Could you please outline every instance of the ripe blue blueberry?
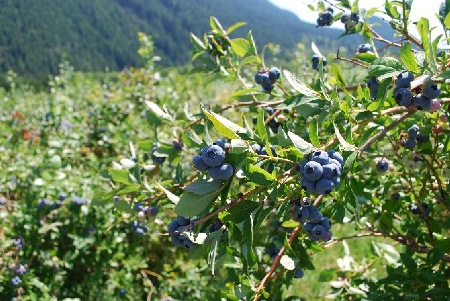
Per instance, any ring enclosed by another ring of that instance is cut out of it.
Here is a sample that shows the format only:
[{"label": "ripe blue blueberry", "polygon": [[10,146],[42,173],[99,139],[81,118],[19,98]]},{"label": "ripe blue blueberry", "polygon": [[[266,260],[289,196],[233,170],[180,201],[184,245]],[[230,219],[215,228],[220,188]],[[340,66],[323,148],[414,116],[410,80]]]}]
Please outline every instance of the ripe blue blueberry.
[{"label": "ripe blue blueberry", "polygon": [[304,273],[302,269],[301,268],[297,268],[296,270],[295,268],[294,274],[294,278],[302,278],[304,275]]},{"label": "ripe blue blueberry", "polygon": [[375,99],[377,96],[379,88],[379,84],[376,79],[375,77],[371,77],[367,82],[367,85],[369,89],[371,98]]},{"label": "ripe blue blueberry", "polygon": [[181,238],[183,236],[172,236],[171,239],[172,242],[175,246],[179,247],[183,247],[184,245],[183,241],[185,240]]},{"label": "ripe blue blueberry", "polygon": [[316,192],[319,194],[329,194],[334,188],[334,184],[333,180],[325,178],[320,178],[316,183]]},{"label": "ripe blue blueberry", "polygon": [[279,69],[275,67],[271,67],[269,71],[269,78],[272,84],[274,84],[280,77],[281,73]]},{"label": "ripe blue blueberry", "polygon": [[310,181],[303,177],[302,176],[300,183],[301,183],[301,187],[305,190],[311,193],[316,193],[315,185],[315,181]]},{"label": "ripe blue blueberry", "polygon": [[340,175],[342,169],[342,165],[343,163],[341,164],[338,160],[334,159],[330,159],[329,165],[330,164],[334,164],[337,168]]},{"label": "ripe blue blueberry", "polygon": [[319,17],[316,22],[317,22],[317,26],[325,26],[325,23],[323,19],[321,18],[323,17]]},{"label": "ripe blue blueberry", "polygon": [[362,53],[366,53],[370,51],[371,51],[371,45],[367,43],[363,44],[362,44],[358,46],[357,51],[357,52]]},{"label": "ripe blue blueberry", "polygon": [[412,99],[412,103],[415,105],[418,110],[423,110],[427,111],[431,109],[432,107],[432,100],[429,99],[420,94],[419,94]]},{"label": "ripe blue blueberry", "polygon": [[208,170],[209,166],[205,164],[201,155],[195,155],[193,158],[193,164],[196,169],[201,172],[204,172]]},{"label": "ripe blue blueberry", "polygon": [[413,149],[417,144],[417,140],[413,138],[408,138],[405,143],[404,146],[405,148],[409,149]]},{"label": "ripe blue blueberry", "polygon": [[323,226],[319,224],[320,225],[315,225],[310,232],[311,238],[316,241],[325,238],[326,230]]},{"label": "ripe blue blueberry", "polygon": [[350,19],[350,16],[347,14],[345,13],[341,15],[341,19],[340,19],[342,23],[346,24]]},{"label": "ripe blue blueberry", "polygon": [[226,139],[222,138],[219,139],[214,142],[213,141],[213,145],[217,145],[219,146],[225,151],[226,148],[225,147],[227,142]]},{"label": "ripe blue blueberry", "polygon": [[309,221],[312,223],[319,223],[323,217],[319,210],[316,206],[310,206],[309,209],[309,213],[310,213],[309,217]]},{"label": "ripe blue blueberry", "polygon": [[357,23],[359,22],[359,18],[360,18],[358,13],[352,12],[350,16],[350,20]]},{"label": "ripe blue blueberry", "polygon": [[19,286],[22,282],[22,281],[18,276],[14,276],[16,277],[12,278],[11,283],[13,286]]},{"label": "ripe blue blueberry", "polygon": [[303,171],[304,176],[306,180],[311,181],[316,181],[321,178],[323,171],[322,165],[320,163],[313,161],[309,161],[309,162],[305,164]]},{"label": "ripe blue blueberry", "polygon": [[322,178],[331,179],[335,178],[334,177],[338,176],[338,169],[336,165],[334,164],[329,164],[321,166],[323,169]]},{"label": "ripe blue blueberry", "polygon": [[409,128],[408,131],[408,136],[409,138],[413,138],[413,139],[417,138],[417,137],[419,130],[419,126],[416,124],[415,124]]},{"label": "ripe blue blueberry", "polygon": [[[275,157],[279,156],[278,155],[275,148],[272,146],[270,146],[270,150],[273,156]],[[268,154],[266,148],[267,147],[263,147],[260,152],[260,155],[265,155],[267,156]]]},{"label": "ripe blue blueberry", "polygon": [[314,226],[315,225],[311,222],[307,222],[303,223],[303,230],[308,233],[310,233]]},{"label": "ripe blue blueberry", "polygon": [[234,172],[232,165],[225,163],[221,164],[221,165],[209,168],[209,174],[212,179],[217,180],[227,180],[231,178],[233,176]]},{"label": "ripe blue blueberry", "polygon": [[408,107],[412,102],[412,95],[411,91],[407,88],[400,88],[395,91],[393,96],[397,104],[403,106]]},{"label": "ripe blue blueberry", "polygon": [[309,209],[306,207],[302,207],[294,206],[292,209],[291,214],[291,218],[296,221],[302,222],[302,223],[309,219]]},{"label": "ripe blue blueberry", "polygon": [[261,148],[261,146],[259,144],[255,143],[251,145],[252,150],[257,154],[260,154]]},{"label": "ripe blue blueberry", "polygon": [[333,20],[333,15],[330,11],[326,11],[322,13],[322,17],[321,15],[324,25],[330,26]]},{"label": "ripe blue blueberry", "polygon": [[202,156],[203,162],[207,165],[211,167],[214,167],[220,165],[223,161],[225,157],[225,152],[220,146],[216,145],[212,145],[202,150]]},{"label": "ripe blue blueberry", "polygon": [[176,138],[175,137],[172,141],[173,146],[174,150],[179,151],[181,151],[184,145],[183,142]]},{"label": "ripe blue blueberry", "polygon": [[387,171],[388,170],[389,164],[387,160],[386,159],[382,159],[377,162],[376,167],[378,171],[383,173]]},{"label": "ripe blue blueberry", "polygon": [[140,202],[138,202],[134,204],[134,210],[138,212],[140,212],[144,210],[144,205]]},{"label": "ripe blue blueberry", "polygon": [[402,72],[397,78],[395,82],[397,88],[410,88],[411,84],[410,84],[414,79],[414,75],[410,72]]},{"label": "ripe blue blueberry", "polygon": [[151,158],[155,164],[160,164],[164,163],[164,162],[166,158],[165,156],[160,156],[156,154],[157,152],[158,145],[159,144],[155,143],[152,148],[151,154]]},{"label": "ripe blue blueberry", "polygon": [[188,249],[192,249],[191,248],[195,247],[195,242],[194,244],[191,240],[187,239],[184,239],[183,242],[183,246]]},{"label": "ripe blue blueberry", "polygon": [[177,220],[178,225],[181,226],[186,226],[190,224],[190,220],[189,218],[178,215],[176,220]]},{"label": "ripe blue blueberry", "polygon": [[323,217],[320,222],[320,225],[324,227],[326,230],[330,230],[331,228],[331,222],[329,218],[327,217]]},{"label": "ripe blue blueberry", "polygon": [[170,235],[174,235],[176,230],[177,230],[180,225],[178,223],[176,218],[175,220],[173,220],[169,223],[168,228],[168,232]]},{"label": "ripe blue blueberry", "polygon": [[433,99],[437,98],[440,94],[441,91],[440,90],[436,83],[432,82],[429,82],[423,87],[422,94],[425,97],[429,99]]},{"label": "ripe blue blueberry", "polygon": [[322,165],[325,165],[329,163],[329,156],[327,152],[318,150],[318,151],[313,152],[311,156],[311,160],[316,162]]}]

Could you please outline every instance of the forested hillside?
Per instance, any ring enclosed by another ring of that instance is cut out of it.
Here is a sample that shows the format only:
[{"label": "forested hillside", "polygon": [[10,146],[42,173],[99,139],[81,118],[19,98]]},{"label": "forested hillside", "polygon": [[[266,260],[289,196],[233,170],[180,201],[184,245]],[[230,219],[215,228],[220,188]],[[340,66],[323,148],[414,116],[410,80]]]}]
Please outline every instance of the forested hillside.
[{"label": "forested hillside", "polygon": [[292,13],[279,9],[266,0],[217,0],[213,1],[205,0],[188,1],[174,0],[81,0],[73,1],[39,0],[32,1],[20,0],[0,0],[0,71],[4,72],[11,69],[22,75],[43,75],[57,72],[58,63],[67,58],[77,70],[90,71],[118,70],[126,66],[136,66],[141,63],[136,52],[138,48],[137,32],[142,31],[153,36],[157,54],[163,58],[161,64],[165,66],[181,65],[190,62],[190,48],[189,33],[193,32],[200,35],[208,29],[209,16],[216,16],[225,27],[240,21],[248,22],[246,26],[235,33],[240,34],[251,29],[259,46],[271,42],[279,44],[286,50],[292,49],[300,41],[307,43],[313,40],[321,47],[328,48],[338,43],[343,46],[352,44],[351,39],[362,39],[358,36],[335,41],[341,31],[322,28],[316,29],[314,25],[302,22]]}]

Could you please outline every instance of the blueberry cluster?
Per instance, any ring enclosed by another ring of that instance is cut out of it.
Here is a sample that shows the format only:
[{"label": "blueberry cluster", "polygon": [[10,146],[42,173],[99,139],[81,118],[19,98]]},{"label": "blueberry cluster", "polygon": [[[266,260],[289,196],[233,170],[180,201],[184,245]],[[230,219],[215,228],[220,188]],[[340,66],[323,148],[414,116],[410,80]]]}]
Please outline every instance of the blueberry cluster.
[{"label": "blueberry cluster", "polygon": [[[281,115],[276,116],[270,120],[267,124],[267,126],[271,129],[274,134],[278,133],[278,130],[281,124],[279,119],[285,119],[285,116],[280,114]],[[265,110],[266,115],[264,119],[269,118],[275,113],[275,110],[271,107],[266,107]],[[254,116],[252,120],[254,125],[258,124],[257,123],[257,116]]]},{"label": "blueberry cluster", "polygon": [[[251,146],[253,150],[256,154],[264,156],[268,156],[269,155],[267,151],[266,147],[262,147],[258,144],[256,143],[252,145]],[[266,168],[266,169],[270,174],[274,170],[274,166],[272,162],[268,162]],[[270,150],[273,156],[275,157],[279,156],[278,155],[275,148],[272,146],[270,146]]]},{"label": "blueberry cluster", "polygon": [[419,133],[419,127],[417,124],[413,124],[408,130],[407,138],[402,145],[403,146],[408,149],[412,149],[417,145],[417,141]]},{"label": "blueberry cluster", "polygon": [[170,234],[172,242],[175,246],[180,247],[184,247],[189,249],[194,247],[195,245],[190,239],[182,235],[180,235],[183,231],[184,227],[194,223],[195,221],[191,220],[190,218],[181,216],[177,216],[177,218],[171,221],[168,226],[168,233]]},{"label": "blueberry cluster", "polygon": [[157,142],[156,144],[155,142],[152,147],[151,155],[151,159],[152,159],[154,163],[159,164],[163,164],[165,162],[166,158],[165,156],[161,156],[157,154],[156,153],[158,146]]},{"label": "blueberry cluster", "polygon": [[389,166],[389,163],[387,159],[383,158],[379,160],[378,160],[376,164],[376,168],[378,172],[383,173],[384,173],[388,170]]},{"label": "blueberry cluster", "polygon": [[[319,66],[320,56],[316,54],[315,53],[312,57],[312,68],[319,71]],[[324,56],[323,58],[323,62],[322,63],[324,68],[327,64],[327,60]]]},{"label": "blueberry cluster", "polygon": [[331,222],[328,217],[324,217],[316,206],[311,205],[311,201],[308,197],[304,197],[304,198],[291,201],[291,218],[296,221],[303,223],[303,229],[307,232],[310,239],[314,241],[322,240],[323,241],[328,241],[332,238],[331,226]]},{"label": "blueberry cluster", "polygon": [[369,89],[371,98],[374,99],[376,99],[379,88],[379,84],[377,81],[375,77],[370,77],[367,82],[367,86]]},{"label": "blueberry cluster", "polygon": [[140,221],[132,221],[130,225],[132,230],[133,234],[140,235],[144,234],[144,233],[148,232],[148,226],[139,222]]},{"label": "blueberry cluster", "polygon": [[372,49],[371,45],[367,43],[363,44],[360,44],[357,49],[356,51],[357,55],[359,53],[366,53],[371,51]]},{"label": "blueberry cluster", "polygon": [[427,203],[423,202],[419,205],[421,206],[418,206],[415,204],[414,203],[410,205],[410,209],[413,214],[418,215],[426,216],[429,215],[430,211],[429,205]]},{"label": "blueberry cluster", "polygon": [[326,10],[320,13],[318,18],[317,21],[317,27],[330,26],[332,25],[333,21],[333,14],[334,10],[330,7]]},{"label": "blueberry cluster", "polygon": [[413,105],[419,110],[431,111],[433,104],[433,99],[437,98],[440,94],[440,90],[436,83],[432,82],[428,82],[423,86],[421,94],[413,95],[411,88],[411,83],[414,79],[414,75],[409,72],[402,72],[397,78],[395,82],[396,86],[393,97],[394,95],[395,102],[399,105],[407,107]]},{"label": "blueberry cluster", "polygon": [[208,172],[211,178],[215,180],[227,180],[231,178],[234,173],[234,169],[232,165],[228,163],[223,163],[226,155],[226,150],[229,146],[225,139],[219,139],[209,146],[203,148],[199,154],[193,157],[193,164],[196,169],[201,172]]},{"label": "blueberry cluster", "polygon": [[336,187],[340,186],[340,177],[344,161],[342,156],[338,152],[333,150],[327,152],[319,150],[312,153],[309,160],[303,160],[298,163],[297,170],[301,178],[301,184],[303,189],[314,194],[328,194]]},{"label": "blueberry cluster", "polygon": [[261,85],[264,90],[269,91],[273,89],[274,85],[281,75],[281,73],[279,69],[275,67],[273,67],[269,69],[265,68],[260,69],[256,75],[255,76],[255,82],[260,85]]},{"label": "blueberry cluster", "polygon": [[345,13],[341,15],[341,21],[345,26],[345,31],[347,32],[351,32],[355,30],[356,26],[360,21],[359,20],[359,14],[354,12],[353,12],[349,15]]}]

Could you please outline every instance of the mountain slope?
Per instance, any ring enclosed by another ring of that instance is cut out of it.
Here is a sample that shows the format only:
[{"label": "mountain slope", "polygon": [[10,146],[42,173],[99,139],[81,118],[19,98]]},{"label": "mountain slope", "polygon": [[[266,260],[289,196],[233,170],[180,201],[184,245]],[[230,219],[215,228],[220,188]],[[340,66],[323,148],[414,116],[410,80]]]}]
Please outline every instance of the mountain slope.
[{"label": "mountain slope", "polygon": [[66,57],[77,70],[89,71],[118,70],[126,66],[138,66],[141,62],[136,52],[138,48],[137,32],[142,31],[153,36],[157,53],[163,59],[161,63],[166,66],[185,64],[190,62],[190,48],[189,33],[192,32],[200,36],[209,29],[209,16],[215,16],[226,27],[236,22],[244,21],[248,23],[235,34],[242,34],[251,29],[259,48],[270,42],[280,44],[283,49],[292,49],[300,42],[309,43],[314,40],[319,47],[336,49],[337,45],[354,47],[356,39],[362,41],[358,35],[336,41],[336,37],[343,31],[320,28],[301,21],[292,13],[278,8],[266,0],[198,0],[194,1],[176,0],[82,0],[72,1],[50,0],[0,0],[0,73],[11,69],[23,75],[42,75],[57,72],[58,63]]}]

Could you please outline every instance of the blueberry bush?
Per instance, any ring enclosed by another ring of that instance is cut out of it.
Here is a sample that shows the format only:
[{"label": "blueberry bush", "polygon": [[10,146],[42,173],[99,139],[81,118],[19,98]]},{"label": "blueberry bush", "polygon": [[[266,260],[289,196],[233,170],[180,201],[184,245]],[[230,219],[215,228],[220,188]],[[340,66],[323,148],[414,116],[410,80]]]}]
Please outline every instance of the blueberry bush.
[{"label": "blueberry bush", "polygon": [[[445,300],[450,296],[449,281],[450,244],[449,233],[450,138],[448,120],[450,55],[446,47],[450,16],[450,1],[445,1],[438,13],[445,35],[432,39],[429,19],[410,20],[411,1],[386,1],[384,9],[361,10],[357,1],[320,1],[310,8],[318,14],[317,28],[343,23],[342,35],[361,35],[363,42],[346,58],[337,49],[335,54],[323,55],[315,44],[295,62],[284,63],[274,53],[268,61],[269,46],[258,49],[250,31],[243,37],[232,37],[236,29],[246,24],[238,22],[225,29],[216,18],[210,17],[210,30],[201,37],[191,34],[193,64],[187,75],[158,68],[151,38],[141,32],[139,52],[145,61],[145,68],[127,70],[98,82],[76,72],[67,64],[62,64],[60,74],[49,81],[50,91],[32,94],[27,87],[15,87],[15,73],[9,73],[9,88],[1,91],[4,107],[2,111],[1,164],[0,295],[4,300],[209,300],[394,300]],[[391,26],[400,38],[392,42],[381,36],[367,20],[378,11]],[[410,34],[411,25],[417,29],[419,36]]]}]

